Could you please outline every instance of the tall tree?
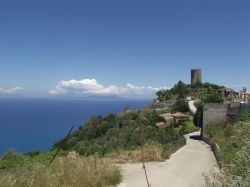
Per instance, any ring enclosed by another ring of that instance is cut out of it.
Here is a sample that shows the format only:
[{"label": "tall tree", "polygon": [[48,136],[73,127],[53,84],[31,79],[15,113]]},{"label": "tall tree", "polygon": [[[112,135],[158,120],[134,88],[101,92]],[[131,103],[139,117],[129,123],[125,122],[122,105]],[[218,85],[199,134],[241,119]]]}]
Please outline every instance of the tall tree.
[{"label": "tall tree", "polygon": [[201,136],[202,138],[203,126],[203,103],[199,103],[197,107],[197,110],[193,120],[193,122],[195,126],[201,128]]}]

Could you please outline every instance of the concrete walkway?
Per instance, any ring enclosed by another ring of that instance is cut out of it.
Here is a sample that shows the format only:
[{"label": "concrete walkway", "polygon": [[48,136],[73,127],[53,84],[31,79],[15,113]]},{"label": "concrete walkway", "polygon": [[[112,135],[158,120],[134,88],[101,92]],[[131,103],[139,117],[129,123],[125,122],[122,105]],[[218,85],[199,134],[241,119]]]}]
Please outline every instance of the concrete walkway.
[{"label": "concrete walkway", "polygon": [[[199,133],[200,132],[197,132],[186,135],[187,139],[187,145],[182,148],[172,155],[170,159],[163,162],[152,162],[146,163],[146,167],[151,187],[200,187],[204,186],[205,182],[204,178],[202,174],[209,171],[217,168],[217,164],[210,146],[205,143],[201,141],[196,139]],[[123,177],[123,182],[117,186],[119,187],[147,187],[144,171],[141,163],[132,164],[128,163],[121,166]],[[191,137],[194,136],[194,138]]]},{"label": "concrete walkway", "polygon": [[191,114],[194,115],[195,115],[195,114],[197,110],[194,104],[195,101],[192,100],[188,102]]}]

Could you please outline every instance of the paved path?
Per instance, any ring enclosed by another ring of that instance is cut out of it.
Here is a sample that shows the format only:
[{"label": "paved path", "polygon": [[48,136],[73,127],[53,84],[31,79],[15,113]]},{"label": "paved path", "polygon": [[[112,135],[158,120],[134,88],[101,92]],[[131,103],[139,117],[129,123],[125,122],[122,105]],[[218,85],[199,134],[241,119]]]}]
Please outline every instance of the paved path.
[{"label": "paved path", "polygon": [[195,114],[197,110],[194,104],[194,102],[196,101],[192,100],[188,102],[190,110],[190,112],[194,115]]},{"label": "paved path", "polygon": [[[186,135],[187,139],[187,145],[182,148],[172,155],[170,159],[163,162],[152,162],[146,163],[147,170],[149,179],[152,187],[202,187],[205,183],[202,173],[207,172],[216,168],[217,168],[217,164],[210,146],[203,142],[199,140],[191,139],[190,136],[198,135],[200,132],[197,132]],[[119,187],[147,187],[144,172],[141,163],[132,164],[128,163],[121,166],[122,169],[123,179],[122,183],[117,186]]]}]

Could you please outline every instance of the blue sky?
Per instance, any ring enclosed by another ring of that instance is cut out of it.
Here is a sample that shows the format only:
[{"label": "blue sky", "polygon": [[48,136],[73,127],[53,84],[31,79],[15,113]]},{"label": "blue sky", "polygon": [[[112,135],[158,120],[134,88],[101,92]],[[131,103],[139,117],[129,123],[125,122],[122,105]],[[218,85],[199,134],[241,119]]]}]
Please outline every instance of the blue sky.
[{"label": "blue sky", "polygon": [[170,87],[179,80],[190,83],[190,68],[202,68],[204,81],[213,82],[235,88],[240,88],[244,85],[250,89],[250,78],[249,74],[250,66],[250,1],[244,0],[239,1],[233,0],[193,0],[151,1],[145,0],[141,1],[137,0],[84,0],[68,0],[16,1],[0,0],[0,92],[8,93],[21,92],[25,95],[39,96],[65,92],[72,94],[79,91],[84,94],[111,93],[127,95],[149,93],[159,88]]}]

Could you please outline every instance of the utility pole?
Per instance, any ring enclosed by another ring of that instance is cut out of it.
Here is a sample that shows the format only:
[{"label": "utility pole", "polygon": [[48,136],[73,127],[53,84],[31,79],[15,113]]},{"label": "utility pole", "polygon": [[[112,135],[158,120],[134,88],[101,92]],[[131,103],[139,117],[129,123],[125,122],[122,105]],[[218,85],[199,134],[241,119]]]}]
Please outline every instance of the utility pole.
[{"label": "utility pole", "polygon": [[244,94],[244,101],[246,104],[246,94],[247,88],[246,87],[242,87],[244,88],[242,89]]},{"label": "utility pole", "polygon": [[49,165],[50,166],[56,157],[60,150],[63,146],[65,142],[66,138],[68,138],[70,134],[74,128],[74,127],[73,125],[65,138],[61,143],[58,148],[52,159],[50,160]]}]

